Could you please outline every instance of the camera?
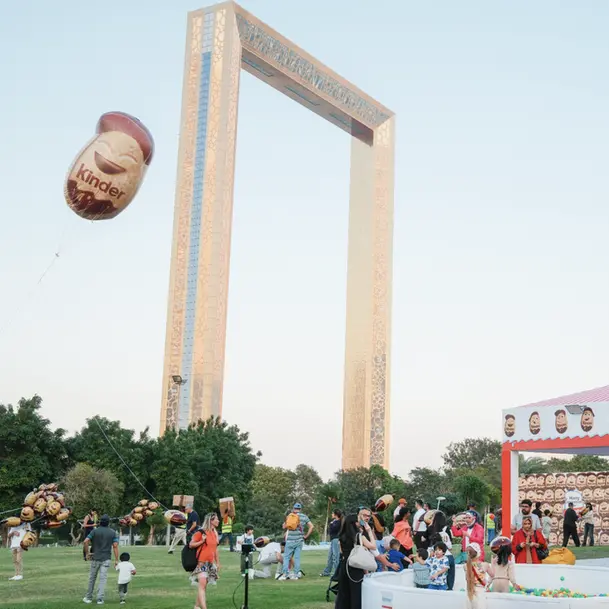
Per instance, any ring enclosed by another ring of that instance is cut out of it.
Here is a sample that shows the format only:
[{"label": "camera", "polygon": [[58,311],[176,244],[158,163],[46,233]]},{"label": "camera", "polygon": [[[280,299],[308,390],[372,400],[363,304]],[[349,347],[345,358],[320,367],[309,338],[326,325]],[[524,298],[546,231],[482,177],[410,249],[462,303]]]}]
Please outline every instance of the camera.
[{"label": "camera", "polygon": [[242,553],[242,554],[247,556],[248,555],[256,550],[256,548],[254,544],[250,543],[245,543],[241,545]]}]

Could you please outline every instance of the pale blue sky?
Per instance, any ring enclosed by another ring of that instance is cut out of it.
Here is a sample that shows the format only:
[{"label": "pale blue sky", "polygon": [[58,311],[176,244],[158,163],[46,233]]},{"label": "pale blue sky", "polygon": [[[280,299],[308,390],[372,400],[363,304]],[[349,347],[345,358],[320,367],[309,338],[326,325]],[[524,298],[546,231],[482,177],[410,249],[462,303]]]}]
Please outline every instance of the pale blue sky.
[{"label": "pale blue sky", "polygon": [[[609,238],[609,155],[608,2],[543,0],[334,1],[243,1],[244,7],[397,112],[392,409],[392,471],[403,474],[416,465],[439,465],[445,444],[472,435],[500,436],[500,409],[609,383]],[[86,3],[64,0],[60,5],[39,0],[13,3],[0,22],[0,161],[2,184],[0,243],[0,401],[7,402],[38,392],[45,399],[45,415],[72,431],[97,412],[132,427],[158,429],[186,18],[186,12],[202,6],[193,0]],[[340,466],[346,277],[349,146],[348,135],[244,73],[240,106],[224,415],[248,431],[267,463],[289,467],[307,461],[327,475]],[[63,179],[73,156],[92,134],[99,114],[119,109],[139,116],[156,136],[156,154],[141,192],[130,208],[115,220],[90,224],[70,213],[62,198]],[[30,299],[26,298],[61,241],[62,255]]]}]

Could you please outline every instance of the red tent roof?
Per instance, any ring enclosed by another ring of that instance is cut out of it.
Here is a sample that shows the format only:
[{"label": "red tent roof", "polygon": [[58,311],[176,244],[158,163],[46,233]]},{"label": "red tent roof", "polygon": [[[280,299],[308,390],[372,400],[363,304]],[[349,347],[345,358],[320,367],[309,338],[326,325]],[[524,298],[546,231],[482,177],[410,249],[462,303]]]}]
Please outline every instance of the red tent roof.
[{"label": "red tent roof", "polygon": [[559,397],[554,398],[526,405],[524,406],[534,406],[538,407],[543,406],[555,406],[578,405],[584,405],[597,402],[609,402],[609,385],[594,389]]}]

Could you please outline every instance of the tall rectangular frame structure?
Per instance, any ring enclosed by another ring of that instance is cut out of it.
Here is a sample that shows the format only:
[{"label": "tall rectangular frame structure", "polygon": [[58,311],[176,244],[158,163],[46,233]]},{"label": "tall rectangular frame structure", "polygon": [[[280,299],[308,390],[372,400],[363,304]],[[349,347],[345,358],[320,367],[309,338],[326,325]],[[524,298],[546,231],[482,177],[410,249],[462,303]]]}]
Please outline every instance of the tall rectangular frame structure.
[{"label": "tall rectangular frame structure", "polygon": [[231,1],[189,13],[187,40],[165,354],[160,431],[176,427],[183,428],[200,419],[222,415],[222,405],[238,105],[240,74],[242,68],[352,135],[343,426],[343,469],[389,463],[391,327],[395,114]]}]

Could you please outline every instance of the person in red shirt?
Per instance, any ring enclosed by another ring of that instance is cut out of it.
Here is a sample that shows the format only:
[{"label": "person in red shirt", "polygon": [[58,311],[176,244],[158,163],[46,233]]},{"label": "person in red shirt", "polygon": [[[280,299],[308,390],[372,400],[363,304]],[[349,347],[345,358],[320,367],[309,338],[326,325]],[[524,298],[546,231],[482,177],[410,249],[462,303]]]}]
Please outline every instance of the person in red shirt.
[{"label": "person in red shirt", "polygon": [[206,589],[209,584],[214,585],[219,578],[218,573],[220,566],[218,551],[219,538],[217,528],[219,525],[219,519],[217,513],[209,513],[206,516],[202,526],[194,535],[190,543],[190,548],[197,548],[197,557],[198,565],[193,574],[198,580],[199,584],[197,594],[197,605],[198,609],[207,609],[206,598]]},{"label": "person in red shirt", "polygon": [[536,550],[547,548],[547,542],[539,529],[534,530],[531,516],[524,516],[522,520],[522,528],[514,533],[512,541],[512,549],[515,556],[515,562],[522,564],[539,564],[541,563]]},{"label": "person in red shirt", "polygon": [[484,528],[477,521],[476,512],[469,511],[464,514],[465,523],[457,527],[457,520],[455,516],[453,518],[453,525],[451,529],[453,537],[462,537],[462,550],[461,555],[455,554],[455,561],[458,565],[467,561],[467,549],[471,543],[477,543],[481,549],[480,560],[484,562]]}]

